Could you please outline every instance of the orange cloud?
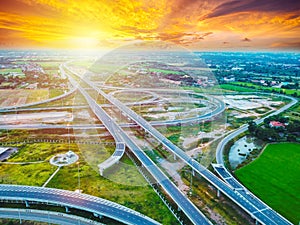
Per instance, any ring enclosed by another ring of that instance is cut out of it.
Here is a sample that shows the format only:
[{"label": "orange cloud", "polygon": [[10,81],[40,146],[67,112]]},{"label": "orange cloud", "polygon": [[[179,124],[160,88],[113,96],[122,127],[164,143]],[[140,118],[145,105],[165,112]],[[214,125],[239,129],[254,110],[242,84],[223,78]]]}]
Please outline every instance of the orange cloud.
[{"label": "orange cloud", "polygon": [[216,0],[203,1],[191,0],[164,0],[160,1],[152,0],[139,0],[135,1],[127,0],[112,1],[108,0],[88,0],[84,1],[74,0],[12,0],[0,2],[0,29],[2,34],[7,34],[0,38],[0,46],[5,47],[46,47],[69,48],[110,47],[117,46],[132,40],[159,40],[168,41],[197,48],[216,46],[224,47],[223,43],[227,43],[226,47],[240,47],[246,44],[239,41],[246,37],[252,41],[247,44],[254,47],[272,47],[276,43],[289,43],[290,38],[299,38],[300,28],[300,4],[290,0],[265,0],[261,2],[253,0],[236,1]]}]

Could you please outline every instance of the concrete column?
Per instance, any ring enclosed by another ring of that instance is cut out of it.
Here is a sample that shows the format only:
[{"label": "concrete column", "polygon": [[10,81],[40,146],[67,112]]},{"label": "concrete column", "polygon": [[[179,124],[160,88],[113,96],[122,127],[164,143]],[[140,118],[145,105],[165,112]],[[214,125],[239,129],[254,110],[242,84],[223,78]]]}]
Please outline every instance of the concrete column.
[{"label": "concrete column", "polygon": [[18,210],[19,220],[20,224],[22,224],[22,218],[21,220],[20,210]]},{"label": "concrete column", "polygon": [[221,193],[220,192],[219,188],[217,191],[217,197],[219,198]]},{"label": "concrete column", "polygon": [[176,154],[172,155],[174,156],[174,160],[176,160]]},{"label": "concrete column", "polygon": [[25,204],[28,209],[30,206],[27,200],[25,200]]},{"label": "concrete column", "polygon": [[195,172],[193,168],[192,171],[192,175],[195,176]]}]

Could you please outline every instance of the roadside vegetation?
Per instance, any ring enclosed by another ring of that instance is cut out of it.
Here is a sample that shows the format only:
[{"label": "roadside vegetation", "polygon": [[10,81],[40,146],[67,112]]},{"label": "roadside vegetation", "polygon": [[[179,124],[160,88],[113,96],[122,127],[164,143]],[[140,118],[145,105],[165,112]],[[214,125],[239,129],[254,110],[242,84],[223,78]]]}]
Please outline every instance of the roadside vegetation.
[{"label": "roadside vegetation", "polygon": [[[188,187],[193,189],[189,189],[189,195],[194,203],[201,208],[205,215],[206,215],[216,224],[228,224],[243,225],[252,224],[252,220],[248,214],[243,211],[234,203],[226,197],[222,195],[219,197],[217,197],[217,190],[212,187],[206,180],[201,177],[197,175],[191,179],[191,171],[189,167],[185,167],[179,171],[182,177],[184,182]],[[192,180],[192,186],[190,185]]]},{"label": "roadside vegetation", "polygon": [[[255,122],[251,121],[247,124],[249,125],[248,129],[250,133],[251,134],[256,137],[262,140],[270,142],[288,141],[297,142],[295,141],[300,141],[300,132],[299,134],[300,126],[300,121],[298,120],[289,120],[289,117],[282,116],[278,115],[276,115],[265,119],[264,122],[263,126],[258,126]],[[274,121],[277,122],[281,125],[277,127],[273,127],[270,123]]]}]

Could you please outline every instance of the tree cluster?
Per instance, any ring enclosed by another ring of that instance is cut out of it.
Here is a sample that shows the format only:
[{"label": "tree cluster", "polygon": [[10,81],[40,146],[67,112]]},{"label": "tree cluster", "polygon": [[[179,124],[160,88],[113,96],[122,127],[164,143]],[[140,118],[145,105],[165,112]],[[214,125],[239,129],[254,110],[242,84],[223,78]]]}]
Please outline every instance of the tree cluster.
[{"label": "tree cluster", "polygon": [[[254,136],[260,139],[268,142],[285,141],[295,141],[299,140],[300,136],[300,121],[295,120],[293,121],[288,121],[287,117],[274,116],[269,118],[264,121],[265,125],[262,127],[257,125],[254,121],[250,121],[248,124],[248,131]],[[277,127],[279,128],[269,126],[269,122],[276,119],[280,122],[285,123],[290,122],[284,127]]]},{"label": "tree cluster", "polygon": [[285,124],[289,122],[289,117],[282,116],[276,115],[272,116],[271,116],[265,119],[264,118],[264,122],[265,126],[269,126],[269,123],[272,121],[277,121],[281,123]]},{"label": "tree cluster", "polygon": [[254,136],[262,140],[267,141],[277,141],[281,138],[280,137],[278,133],[275,129],[267,127],[265,128],[262,127],[257,125],[255,122],[251,121],[247,124],[249,125],[248,128],[249,132]]}]

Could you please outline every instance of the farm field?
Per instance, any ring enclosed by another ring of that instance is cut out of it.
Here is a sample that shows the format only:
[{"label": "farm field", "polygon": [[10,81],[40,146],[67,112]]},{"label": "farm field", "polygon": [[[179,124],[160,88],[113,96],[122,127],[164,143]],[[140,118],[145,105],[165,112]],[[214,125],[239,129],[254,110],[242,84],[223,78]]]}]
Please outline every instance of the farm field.
[{"label": "farm field", "polygon": [[277,144],[270,144],[266,147],[261,156],[251,163],[235,172],[235,174],[242,183],[261,199],[276,211],[291,221],[292,223],[297,224],[300,220],[300,191],[299,187],[300,179],[300,144],[292,143],[279,143]]},{"label": "farm field", "polygon": [[251,88],[252,90],[255,89],[256,91],[259,90],[265,90],[270,91],[274,90],[274,91],[278,92],[282,90],[285,93],[283,94],[292,95],[295,93],[297,93],[297,95],[300,95],[300,91],[299,90],[285,89],[278,88],[274,87],[266,87],[259,85],[254,84],[245,82],[234,82],[233,81],[232,86],[239,85],[243,85],[243,87],[247,88]]},{"label": "farm field", "polygon": [[257,91],[254,88],[250,87],[243,87],[230,84],[221,84],[220,86],[222,89],[235,91],[242,92],[252,92]]},{"label": "farm field", "polygon": [[18,105],[30,103],[45,100],[49,98],[49,91],[48,89],[44,89],[28,90],[20,89],[22,90],[0,90],[0,106],[2,107]]}]

